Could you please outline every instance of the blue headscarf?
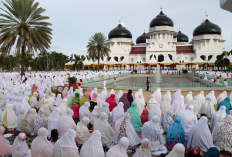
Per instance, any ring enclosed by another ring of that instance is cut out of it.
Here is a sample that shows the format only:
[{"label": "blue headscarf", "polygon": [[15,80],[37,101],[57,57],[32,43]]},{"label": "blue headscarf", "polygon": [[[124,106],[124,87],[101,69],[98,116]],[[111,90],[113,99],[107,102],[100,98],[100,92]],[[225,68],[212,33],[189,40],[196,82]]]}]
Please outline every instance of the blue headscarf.
[{"label": "blue headscarf", "polygon": [[186,148],[186,143],[187,145],[185,138],[185,134],[184,129],[181,123],[181,118],[180,116],[176,116],[174,119],[174,123],[172,123],[168,130],[167,137],[167,142],[168,148],[172,149],[173,148],[175,144],[180,143],[182,143]]},{"label": "blue headscarf", "polygon": [[220,156],[220,152],[218,148],[216,147],[210,147],[207,152],[203,157],[219,157]]},{"label": "blue headscarf", "polygon": [[130,118],[131,123],[135,130],[136,131],[140,131],[142,126],[142,124],[141,120],[140,115],[137,108],[137,104],[136,102],[132,102],[131,105],[131,107],[126,111],[131,114],[131,120]]},{"label": "blue headscarf", "polygon": [[224,100],[219,103],[217,107],[217,112],[219,110],[221,106],[225,106],[226,108],[226,113],[227,115],[230,114],[230,110],[232,110],[232,108],[230,102],[230,97],[226,97]]}]

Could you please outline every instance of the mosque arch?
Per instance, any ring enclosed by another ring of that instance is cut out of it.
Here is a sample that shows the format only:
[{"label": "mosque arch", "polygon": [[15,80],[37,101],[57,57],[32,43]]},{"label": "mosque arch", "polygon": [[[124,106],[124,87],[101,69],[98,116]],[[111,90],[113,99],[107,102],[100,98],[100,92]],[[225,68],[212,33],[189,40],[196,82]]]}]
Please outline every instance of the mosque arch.
[{"label": "mosque arch", "polygon": [[200,58],[205,61],[206,60],[206,56],[205,55],[201,55]]},{"label": "mosque arch", "polygon": [[170,54],[168,54],[168,55],[171,61],[172,60],[173,62],[173,56]]},{"label": "mosque arch", "polygon": [[153,55],[150,55],[150,61],[151,59]]},{"label": "mosque arch", "polygon": [[110,61],[111,57],[107,57],[107,60]]},{"label": "mosque arch", "polygon": [[160,62],[164,61],[164,55],[160,54],[158,57],[158,62]]},{"label": "mosque arch", "polygon": [[114,57],[115,61],[119,62],[118,61],[118,57],[116,56]]},{"label": "mosque arch", "polygon": [[156,55],[154,55],[155,60],[156,59]]},{"label": "mosque arch", "polygon": [[213,55],[209,55],[208,58],[208,62],[213,56]]},{"label": "mosque arch", "polygon": [[121,62],[124,58],[124,56],[121,56],[120,59]]}]

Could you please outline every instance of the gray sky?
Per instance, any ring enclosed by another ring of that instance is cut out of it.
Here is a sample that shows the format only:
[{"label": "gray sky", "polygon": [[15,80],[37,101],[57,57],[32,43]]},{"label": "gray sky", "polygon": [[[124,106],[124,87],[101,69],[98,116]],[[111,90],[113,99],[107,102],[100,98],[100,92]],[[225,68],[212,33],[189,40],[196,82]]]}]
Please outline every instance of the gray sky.
[{"label": "gray sky", "polygon": [[69,55],[73,53],[86,55],[86,46],[89,39],[95,32],[103,32],[108,38],[108,33],[117,26],[121,17],[122,17],[127,29],[131,30],[134,44],[137,38],[143,33],[144,29],[148,32],[151,20],[159,14],[161,5],[163,8],[163,12],[173,20],[175,29],[177,32],[181,27],[181,31],[188,36],[191,41],[193,30],[201,23],[203,18],[205,18],[205,12],[207,12],[210,21],[220,26],[222,30],[222,35],[225,41],[224,45],[228,50],[232,50],[232,15],[231,13],[221,9],[219,4],[219,0],[38,0],[41,7],[46,9],[45,15],[49,16],[50,18],[49,22],[52,23],[53,34],[53,38],[50,51],[54,51],[61,52],[67,55]]}]

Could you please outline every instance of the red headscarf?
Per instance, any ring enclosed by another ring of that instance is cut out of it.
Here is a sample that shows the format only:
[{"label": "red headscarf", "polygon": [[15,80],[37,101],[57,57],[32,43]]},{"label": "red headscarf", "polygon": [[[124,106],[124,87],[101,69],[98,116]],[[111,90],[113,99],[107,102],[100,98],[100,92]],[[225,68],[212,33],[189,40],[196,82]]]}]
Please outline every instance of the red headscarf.
[{"label": "red headscarf", "polygon": [[142,124],[143,124],[148,121],[148,116],[149,118],[148,114],[148,110],[146,109],[144,109],[140,117],[141,117],[141,120]]},{"label": "red headscarf", "polygon": [[77,105],[74,105],[74,107],[72,109],[74,113],[72,117],[72,118],[76,118],[79,119],[79,105],[75,104]]},{"label": "red headscarf", "polygon": [[105,100],[107,101],[105,102],[109,103],[109,107],[110,113],[117,105],[117,104],[114,98],[115,98],[115,94],[111,94],[111,96]]}]

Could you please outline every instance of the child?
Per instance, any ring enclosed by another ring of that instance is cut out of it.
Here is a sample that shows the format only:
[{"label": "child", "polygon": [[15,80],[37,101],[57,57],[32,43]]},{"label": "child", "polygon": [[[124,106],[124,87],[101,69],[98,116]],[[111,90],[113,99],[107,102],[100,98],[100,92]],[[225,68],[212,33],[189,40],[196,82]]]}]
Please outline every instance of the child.
[{"label": "child", "polygon": [[116,78],[114,78],[113,86],[113,90],[116,85]]}]

